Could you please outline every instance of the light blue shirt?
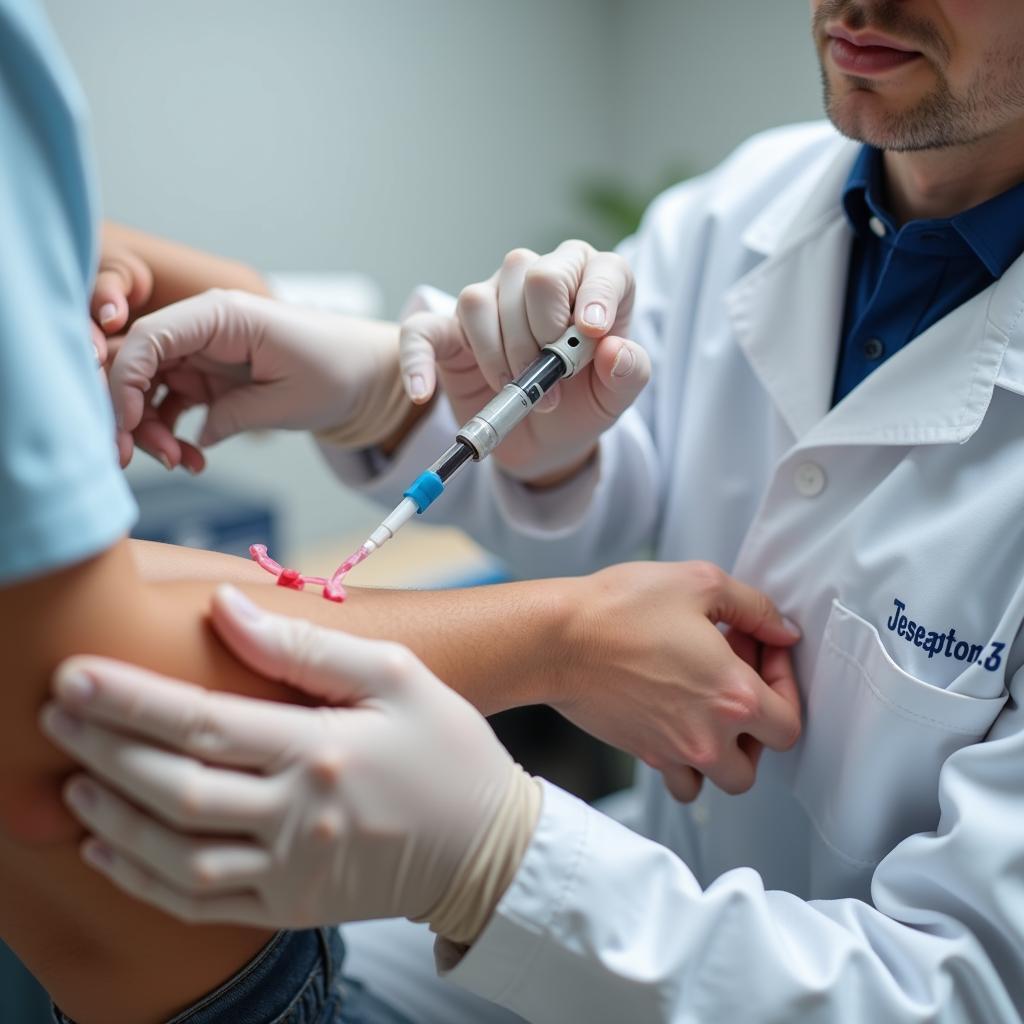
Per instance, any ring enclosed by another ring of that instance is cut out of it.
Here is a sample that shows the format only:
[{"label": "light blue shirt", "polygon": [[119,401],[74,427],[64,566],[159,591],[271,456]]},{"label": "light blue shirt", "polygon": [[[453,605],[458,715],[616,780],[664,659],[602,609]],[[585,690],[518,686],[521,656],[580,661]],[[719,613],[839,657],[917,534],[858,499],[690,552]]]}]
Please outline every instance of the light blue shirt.
[{"label": "light blue shirt", "polygon": [[94,271],[96,232],[93,182],[82,94],[36,0],[0,0],[0,451],[0,584],[53,570],[98,553],[128,531],[137,511],[117,462],[110,401],[95,365],[88,318],[88,302]]}]

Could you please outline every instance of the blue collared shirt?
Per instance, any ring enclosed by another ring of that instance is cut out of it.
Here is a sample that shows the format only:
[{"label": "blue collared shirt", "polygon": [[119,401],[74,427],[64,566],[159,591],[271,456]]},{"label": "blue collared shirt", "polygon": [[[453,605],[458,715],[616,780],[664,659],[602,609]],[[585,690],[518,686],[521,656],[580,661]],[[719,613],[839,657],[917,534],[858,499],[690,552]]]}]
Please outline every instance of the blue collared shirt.
[{"label": "blue collared shirt", "polygon": [[865,145],[850,174],[843,195],[844,209],[855,233],[850,262],[841,343],[832,403],[837,403],[888,358],[937,321],[996,281],[1024,250],[1024,182],[979,205],[950,218],[915,220],[898,227],[884,205],[884,170],[881,151]]}]

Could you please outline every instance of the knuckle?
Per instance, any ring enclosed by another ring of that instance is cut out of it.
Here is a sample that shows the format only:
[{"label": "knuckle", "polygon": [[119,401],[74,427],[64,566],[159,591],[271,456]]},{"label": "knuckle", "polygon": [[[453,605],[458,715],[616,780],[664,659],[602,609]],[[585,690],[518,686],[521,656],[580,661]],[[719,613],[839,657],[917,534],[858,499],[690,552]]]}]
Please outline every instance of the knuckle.
[{"label": "knuckle", "polygon": [[581,254],[586,258],[593,256],[597,250],[588,242],[579,238],[570,238],[559,244],[554,253],[562,254],[567,253],[574,255]]},{"label": "knuckle", "polygon": [[754,682],[745,674],[738,673],[725,680],[718,698],[718,712],[721,717],[732,722],[745,723],[750,721],[757,715],[760,705]]},{"label": "knuckle", "polygon": [[200,757],[207,756],[222,750],[225,744],[223,731],[214,714],[212,695],[201,689],[195,697],[185,724],[183,746],[186,752]]},{"label": "knuckle", "polygon": [[724,585],[726,578],[725,572],[718,566],[711,562],[701,560],[687,563],[687,570],[692,581],[699,590],[706,593],[713,594],[720,592]]},{"label": "knuckle", "polygon": [[705,774],[719,761],[722,750],[721,745],[717,738],[712,736],[708,736],[693,740],[688,744],[685,750],[681,752],[684,760],[692,767]]},{"label": "knuckle", "polygon": [[517,270],[521,268],[526,267],[537,261],[538,257],[537,253],[525,247],[521,247],[510,250],[505,256],[502,265],[505,270]]},{"label": "knuckle", "polygon": [[191,825],[203,817],[206,802],[205,798],[202,773],[205,769],[197,768],[188,781],[178,790],[173,799],[171,809],[173,823],[182,826]]},{"label": "knuckle", "polygon": [[460,316],[467,315],[476,315],[495,303],[495,293],[493,288],[485,282],[478,282],[465,287],[460,291],[457,301],[457,309]]},{"label": "knuckle", "polygon": [[403,645],[395,643],[388,643],[382,652],[381,657],[380,670],[382,675],[389,684],[396,685],[402,684],[417,671],[419,663],[411,651]]},{"label": "knuckle", "polygon": [[567,268],[546,258],[541,258],[526,271],[524,282],[524,286],[528,293],[543,298],[549,298],[553,296],[560,298],[566,296],[569,290],[569,274]]},{"label": "knuckle", "polygon": [[201,892],[207,892],[213,888],[219,880],[220,873],[212,858],[204,852],[199,852],[191,855],[186,863],[186,882],[191,889]]},{"label": "knuckle", "polygon": [[331,789],[342,779],[346,767],[345,760],[341,751],[337,746],[324,743],[311,752],[307,762],[309,774],[318,788]]}]

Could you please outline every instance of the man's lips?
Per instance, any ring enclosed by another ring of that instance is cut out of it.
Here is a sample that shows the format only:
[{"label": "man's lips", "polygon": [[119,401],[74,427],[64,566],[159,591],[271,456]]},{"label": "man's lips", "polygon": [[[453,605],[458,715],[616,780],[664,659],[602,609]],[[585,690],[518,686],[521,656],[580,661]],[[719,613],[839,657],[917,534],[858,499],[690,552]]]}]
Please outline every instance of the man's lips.
[{"label": "man's lips", "polygon": [[912,62],[921,56],[920,52],[910,48],[906,45],[879,34],[870,32],[854,33],[839,26],[828,30],[830,56],[840,71],[861,76],[879,75]]}]

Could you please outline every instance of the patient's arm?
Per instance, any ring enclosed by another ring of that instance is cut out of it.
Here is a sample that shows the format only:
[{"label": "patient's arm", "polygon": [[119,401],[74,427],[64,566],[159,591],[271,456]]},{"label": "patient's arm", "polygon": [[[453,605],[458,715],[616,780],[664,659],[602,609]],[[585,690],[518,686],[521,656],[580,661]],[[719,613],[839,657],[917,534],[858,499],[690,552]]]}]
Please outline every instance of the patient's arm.
[{"label": "patient's arm", "polygon": [[[392,590],[346,587],[349,598],[342,606],[325,600],[310,588],[302,616],[357,634],[401,642],[410,648],[443,680],[487,715],[532,703],[558,703],[558,698],[572,674],[566,642],[570,617],[584,605],[585,584],[578,580],[555,579],[436,591]],[[243,558],[153,542],[129,542],[141,576],[152,583],[188,580],[233,583],[244,586],[262,602],[296,614],[289,590],[275,586],[275,579],[253,562]]]},{"label": "patient's arm", "polygon": [[[220,647],[203,620],[213,583],[145,582],[127,540],[94,559],[61,572],[0,589],[0,619],[6,662],[0,707],[0,932],[68,1014],[82,1024],[132,1024],[163,1020],[220,984],[258,950],[268,935],[244,928],[185,926],[125,898],[79,861],[77,832],[59,799],[59,786],[72,766],[41,735],[36,723],[55,666],[70,653],[96,653],[120,658],[213,688],[286,701],[295,694],[250,673]],[[532,585],[438,593],[358,591],[341,607],[315,596],[255,582],[245,590],[267,607],[360,632],[403,640],[470,690],[470,675],[481,682],[473,699],[489,710],[530,699],[514,694],[518,682],[530,676],[525,661],[511,671],[507,654],[518,649],[525,659],[522,631],[532,622],[543,632],[552,616]],[[490,645],[483,642],[486,631],[499,634]],[[474,649],[474,658],[458,657],[458,650]],[[524,616],[514,631],[517,602]]]},{"label": "patient's arm", "polygon": [[[76,651],[102,652],[181,674],[208,686],[283,700],[290,696],[265,680],[251,675],[222,650],[203,623],[210,585],[177,584],[161,587],[144,583],[138,576],[127,543],[121,543],[100,556],[72,568],[28,582],[0,588],[0,628],[4,640],[5,670],[0,706],[0,933],[32,969],[66,1012],[82,1024],[122,1024],[163,1020],[221,983],[258,950],[267,934],[235,927],[188,928],[123,898],[82,866],[77,855],[77,835],[59,801],[58,786],[70,766],[42,737],[35,723],[56,663]],[[294,611],[314,602],[296,594],[280,594]]]},{"label": "patient's arm", "polygon": [[[131,306],[127,323],[121,316],[111,325],[120,331],[137,318],[159,308],[213,288],[233,288],[269,296],[268,285],[256,270],[240,262],[228,259],[124,225],[108,221],[102,225],[100,264],[93,304],[95,308],[112,299],[118,291],[127,298],[135,291],[142,299]],[[140,291],[133,272],[133,263],[123,258],[124,253],[130,254],[147,268],[152,285]]]}]

